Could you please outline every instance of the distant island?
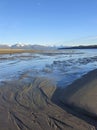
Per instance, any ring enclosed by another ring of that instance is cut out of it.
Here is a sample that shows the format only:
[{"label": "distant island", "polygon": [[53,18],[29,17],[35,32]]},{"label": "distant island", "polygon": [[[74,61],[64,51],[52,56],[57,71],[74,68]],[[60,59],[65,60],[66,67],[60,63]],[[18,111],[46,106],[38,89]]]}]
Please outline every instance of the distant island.
[{"label": "distant island", "polygon": [[97,45],[90,45],[86,46],[80,45],[81,46],[77,46],[67,47],[60,47],[57,49],[97,49]]}]

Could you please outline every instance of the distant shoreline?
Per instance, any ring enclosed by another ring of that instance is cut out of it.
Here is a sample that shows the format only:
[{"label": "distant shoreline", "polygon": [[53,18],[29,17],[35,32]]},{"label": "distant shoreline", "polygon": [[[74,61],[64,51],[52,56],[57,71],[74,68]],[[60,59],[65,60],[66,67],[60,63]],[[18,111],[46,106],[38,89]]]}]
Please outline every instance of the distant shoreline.
[{"label": "distant shoreline", "polygon": [[37,50],[32,50],[20,49],[0,49],[0,54],[8,54],[21,53],[39,53],[41,51]]},{"label": "distant shoreline", "polygon": [[97,49],[97,45],[93,45],[89,46],[79,46],[67,47],[63,47],[57,49]]}]

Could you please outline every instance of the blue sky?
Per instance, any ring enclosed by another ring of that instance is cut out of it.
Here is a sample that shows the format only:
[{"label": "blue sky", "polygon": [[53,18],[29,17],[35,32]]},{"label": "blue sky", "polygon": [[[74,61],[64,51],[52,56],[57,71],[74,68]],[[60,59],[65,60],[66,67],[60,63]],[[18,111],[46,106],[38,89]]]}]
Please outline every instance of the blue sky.
[{"label": "blue sky", "polygon": [[6,43],[13,44],[17,42],[26,43],[38,44],[51,45],[69,45],[90,44],[97,44],[97,0],[0,0],[0,43],[4,44]]}]

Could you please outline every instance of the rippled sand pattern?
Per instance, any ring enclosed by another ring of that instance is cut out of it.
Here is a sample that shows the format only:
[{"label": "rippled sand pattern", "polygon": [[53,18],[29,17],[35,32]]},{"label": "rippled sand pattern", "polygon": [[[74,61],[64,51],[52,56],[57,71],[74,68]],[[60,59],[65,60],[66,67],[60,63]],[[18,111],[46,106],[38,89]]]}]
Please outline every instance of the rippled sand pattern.
[{"label": "rippled sand pattern", "polygon": [[64,110],[58,106],[53,103],[52,100],[53,95],[56,89],[56,85],[51,82],[50,80],[42,78],[36,78],[33,80],[29,82],[31,83],[26,83],[25,81],[21,80],[22,81],[17,81],[3,82],[0,86],[0,130],[95,130],[95,128],[86,122],[68,113]]}]

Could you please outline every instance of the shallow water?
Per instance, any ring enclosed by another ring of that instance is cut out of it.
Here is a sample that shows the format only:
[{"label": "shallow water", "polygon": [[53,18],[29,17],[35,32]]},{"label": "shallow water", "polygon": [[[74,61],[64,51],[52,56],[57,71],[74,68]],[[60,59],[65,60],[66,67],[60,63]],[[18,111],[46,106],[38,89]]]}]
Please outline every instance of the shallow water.
[{"label": "shallow water", "polygon": [[59,86],[64,87],[71,83],[76,79],[80,77],[91,70],[92,70],[97,68],[97,50],[95,49],[89,49],[83,50],[77,49],[79,50],[67,50],[57,51],[57,53],[55,53],[39,54],[28,53],[18,54],[9,55],[9,54],[4,55],[0,55],[0,82],[14,79],[18,79],[25,78],[23,79],[31,78],[39,76],[41,76],[49,78],[55,82]]}]

